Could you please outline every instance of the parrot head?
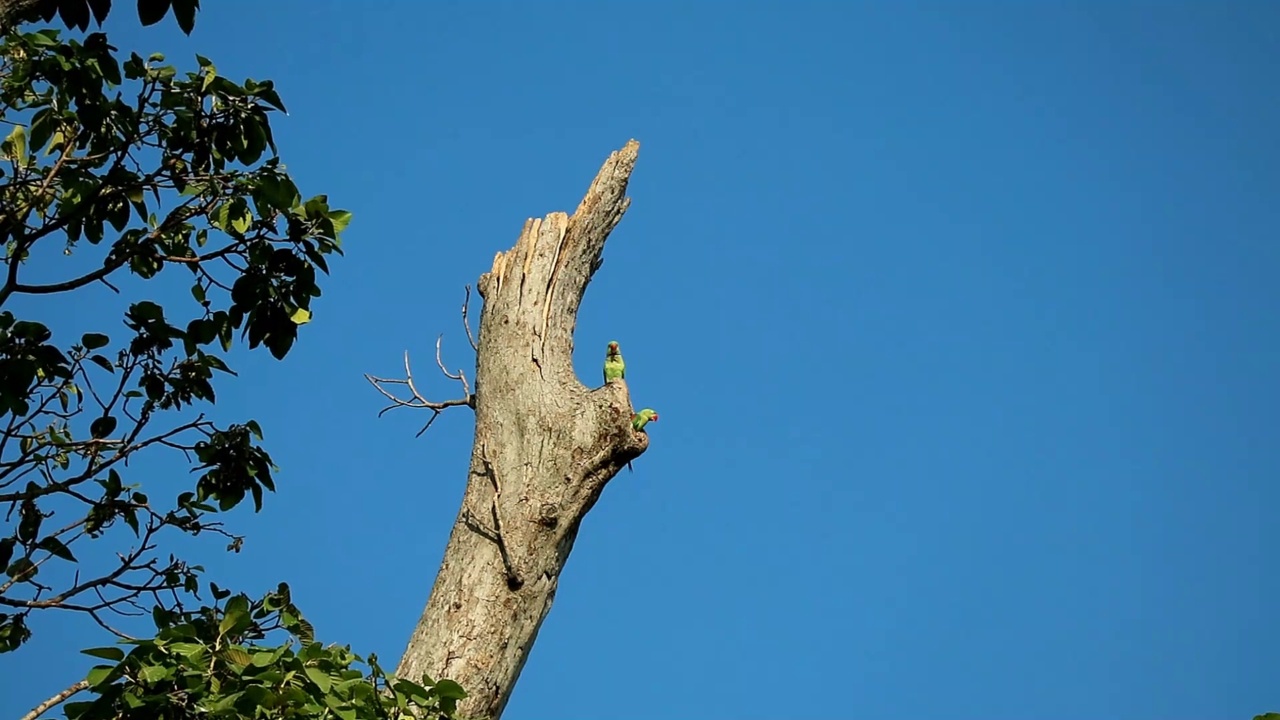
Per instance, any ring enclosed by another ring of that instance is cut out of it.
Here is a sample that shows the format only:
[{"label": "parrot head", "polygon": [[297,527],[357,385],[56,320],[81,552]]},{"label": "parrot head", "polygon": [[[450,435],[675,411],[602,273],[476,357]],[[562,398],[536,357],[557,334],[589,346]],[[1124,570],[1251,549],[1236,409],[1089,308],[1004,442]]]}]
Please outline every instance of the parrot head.
[{"label": "parrot head", "polygon": [[608,345],[608,352],[607,354],[611,356],[620,354],[619,343],[616,341],[610,341]]}]

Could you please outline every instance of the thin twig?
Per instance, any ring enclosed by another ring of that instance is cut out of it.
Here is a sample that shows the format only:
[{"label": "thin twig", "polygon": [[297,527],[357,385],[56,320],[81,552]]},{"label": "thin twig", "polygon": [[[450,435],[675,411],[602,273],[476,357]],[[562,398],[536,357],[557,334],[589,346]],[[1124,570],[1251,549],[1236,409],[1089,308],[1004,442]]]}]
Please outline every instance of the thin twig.
[{"label": "thin twig", "polygon": [[470,286],[466,284],[465,289],[464,302],[461,311],[462,319],[470,345],[474,351],[478,352],[478,348],[477,343],[472,333],[469,323],[468,316],[468,312],[470,293]]},{"label": "thin twig", "polygon": [[467,380],[462,368],[455,374],[450,373],[445,367],[441,358],[441,345],[443,334],[438,336],[436,346],[436,359],[437,365],[443,374],[449,378],[461,382],[465,395],[469,397],[471,394]]},{"label": "thin twig", "polygon": [[101,618],[96,610],[90,610],[87,613],[99,626],[123,640],[128,641],[133,641],[137,639],[128,635],[111,626],[103,620]]},{"label": "thin twig", "polygon": [[[465,379],[461,377],[461,370],[457,376],[444,371],[442,363],[439,365],[447,377],[462,381],[465,397],[443,401],[428,401],[418,389],[412,374],[411,365],[408,350],[404,355],[405,379],[378,378],[365,373],[364,377],[385,397],[393,403],[377,413],[379,417],[396,407],[403,407],[432,410],[432,416],[415,437],[421,436],[444,410],[450,407],[465,406],[474,408],[474,397],[471,393]],[[385,385],[402,385],[407,386],[412,397],[408,399],[402,399],[386,389]]]}]

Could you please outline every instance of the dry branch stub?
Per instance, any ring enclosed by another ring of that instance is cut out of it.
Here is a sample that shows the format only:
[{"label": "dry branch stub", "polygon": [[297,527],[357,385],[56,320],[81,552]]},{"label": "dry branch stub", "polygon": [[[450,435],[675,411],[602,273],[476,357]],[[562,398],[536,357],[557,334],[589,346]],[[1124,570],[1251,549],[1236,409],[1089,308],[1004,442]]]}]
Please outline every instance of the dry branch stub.
[{"label": "dry branch stub", "polygon": [[457,680],[471,695],[459,708],[466,717],[495,719],[501,714],[552,603],[561,572],[573,546],[581,522],[613,475],[648,447],[647,436],[631,429],[632,408],[625,381],[590,389],[580,383],[572,368],[573,333],[578,309],[608,237],[630,205],[625,192],[640,146],[634,139],[608,157],[572,217],[560,212],[526,222],[513,249],[497,254],[491,271],[482,275],[477,288],[483,298],[474,386],[475,434],[466,491],[430,597],[396,673],[417,680],[423,675]]}]

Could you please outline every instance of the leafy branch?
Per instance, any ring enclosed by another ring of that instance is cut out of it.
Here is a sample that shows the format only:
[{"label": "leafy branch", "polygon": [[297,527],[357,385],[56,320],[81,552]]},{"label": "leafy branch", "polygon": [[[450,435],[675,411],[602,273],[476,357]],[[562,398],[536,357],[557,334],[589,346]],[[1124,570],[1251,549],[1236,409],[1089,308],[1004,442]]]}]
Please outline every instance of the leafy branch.
[{"label": "leafy branch", "polygon": [[[27,619],[32,612],[55,609],[83,612],[117,635],[104,613],[138,614],[147,600],[159,607],[181,607],[180,593],[195,593],[200,567],[158,552],[164,533],[222,535],[236,551],[244,540],[210,518],[252,497],[255,510],[274,486],[272,458],[259,446],[262,430],[253,420],[221,427],[192,409],[215,402],[214,373],[234,374],[220,355],[231,350],[237,338],[283,359],[320,293],[316,275],[328,272],[326,256],[341,253],[339,238],[351,214],[330,208],[325,195],[304,200],[277,157],[269,119],[284,106],[271,82],[231,82],[208,59],[197,56],[199,70],[181,75],[158,54],[144,60],[135,53],[121,64],[102,33],[64,42],[55,29],[9,33],[0,48],[0,122],[12,127],[0,146],[0,240],[5,246],[0,302],[0,500],[7,529],[0,529],[0,608],[0,652],[14,650],[30,637]],[[124,276],[148,281],[172,266],[191,272],[194,309],[185,322],[173,321],[164,307],[147,299],[130,304],[123,318],[128,334],[115,345],[106,333],[85,333],[74,343],[58,345],[49,326],[16,317],[7,305],[14,296],[64,293]],[[161,501],[130,478],[129,460],[140,452],[163,447],[195,461],[196,483]],[[22,278],[35,248],[61,237],[63,255],[100,252],[94,263],[53,282],[33,283]],[[130,538],[106,567],[82,574],[77,558],[81,545],[108,535]]]},{"label": "leafy branch", "polygon": [[[289,588],[285,583],[256,601],[210,584],[214,604],[189,611],[158,610],[152,615],[158,632],[153,639],[123,641],[120,645],[84,650],[85,654],[108,661],[91,669],[83,685],[97,698],[65,705],[67,720],[113,720],[124,718],[231,716],[374,718],[451,718],[466,693],[455,682],[424,677],[420,683],[391,677],[381,668],[375,655],[365,659],[343,646],[324,646],[314,640],[314,631],[291,600]],[[261,642],[281,631],[288,637],[285,643],[272,646]]]}]

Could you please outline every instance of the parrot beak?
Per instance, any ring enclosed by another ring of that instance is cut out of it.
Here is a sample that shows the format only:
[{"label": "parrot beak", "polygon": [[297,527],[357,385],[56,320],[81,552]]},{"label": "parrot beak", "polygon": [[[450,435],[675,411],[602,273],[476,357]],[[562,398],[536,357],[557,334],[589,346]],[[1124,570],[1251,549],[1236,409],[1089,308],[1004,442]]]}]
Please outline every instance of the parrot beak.
[{"label": "parrot beak", "polygon": [[656,422],[657,422],[659,418],[658,414],[654,414],[651,419],[651,421]]}]

